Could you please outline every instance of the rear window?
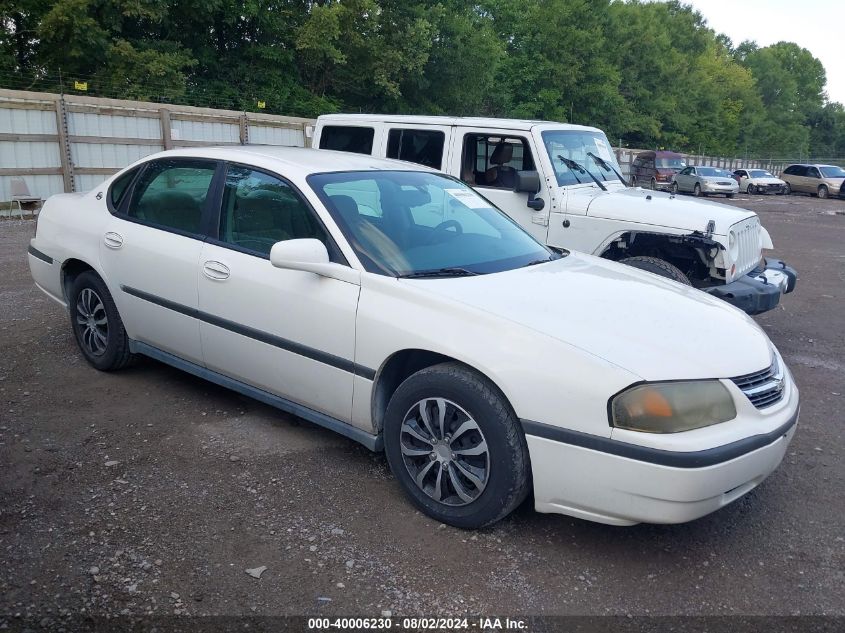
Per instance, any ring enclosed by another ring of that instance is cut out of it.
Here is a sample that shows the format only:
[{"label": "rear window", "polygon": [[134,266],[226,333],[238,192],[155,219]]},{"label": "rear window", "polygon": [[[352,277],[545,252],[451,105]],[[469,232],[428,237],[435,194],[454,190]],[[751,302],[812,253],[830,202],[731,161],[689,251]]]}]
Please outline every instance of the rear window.
[{"label": "rear window", "polygon": [[370,155],[372,153],[374,134],[374,128],[370,127],[348,126],[324,126],[320,137],[319,148]]},{"label": "rear window", "polygon": [[138,168],[131,170],[120,176],[113,182],[109,191],[109,200],[113,211],[118,209],[126,191],[137,173]]}]

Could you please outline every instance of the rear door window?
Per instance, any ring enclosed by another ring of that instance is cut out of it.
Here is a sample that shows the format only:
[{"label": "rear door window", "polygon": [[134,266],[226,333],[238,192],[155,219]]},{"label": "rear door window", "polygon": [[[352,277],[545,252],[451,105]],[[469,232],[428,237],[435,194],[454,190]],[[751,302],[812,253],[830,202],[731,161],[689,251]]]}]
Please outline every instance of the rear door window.
[{"label": "rear door window", "polygon": [[386,157],[412,162],[437,169],[441,169],[445,140],[445,135],[442,131],[436,130],[406,129],[391,129],[389,133]]},{"label": "rear door window", "polygon": [[167,159],[148,163],[134,188],[126,213],[128,217],[142,223],[195,236],[202,235],[202,219],[210,186],[216,169],[216,163],[212,161]]},{"label": "rear door window", "polygon": [[330,125],[323,127],[320,137],[319,148],[332,150],[343,151],[368,155],[372,154],[374,135],[374,128],[357,126],[336,126]]}]

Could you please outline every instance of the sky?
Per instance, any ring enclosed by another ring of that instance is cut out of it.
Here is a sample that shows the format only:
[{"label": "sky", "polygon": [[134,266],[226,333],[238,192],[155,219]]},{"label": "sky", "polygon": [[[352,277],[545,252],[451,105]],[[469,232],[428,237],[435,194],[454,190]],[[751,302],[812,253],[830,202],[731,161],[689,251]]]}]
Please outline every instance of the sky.
[{"label": "sky", "polygon": [[707,21],[710,27],[718,33],[724,33],[737,45],[745,40],[754,40],[762,47],[781,41],[791,41],[810,51],[825,67],[827,79],[827,91],[829,100],[845,104],[845,36],[843,17],[844,1],[839,0],[681,0],[685,4],[692,5]]}]

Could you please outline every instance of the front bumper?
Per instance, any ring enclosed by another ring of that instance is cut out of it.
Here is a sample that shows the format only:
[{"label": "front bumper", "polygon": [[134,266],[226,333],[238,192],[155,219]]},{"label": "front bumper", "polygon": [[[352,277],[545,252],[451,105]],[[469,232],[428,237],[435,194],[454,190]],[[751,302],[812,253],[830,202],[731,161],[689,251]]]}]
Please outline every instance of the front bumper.
[{"label": "front bumper", "polygon": [[709,514],[734,501],[756,487],[780,464],[795,433],[798,412],[797,391],[787,420],[769,432],[711,449],[692,453],[652,449],[596,436],[568,431],[559,428],[523,421],[532,467],[536,511],[558,513],[612,525],[632,525],[638,523],[670,524],[687,522]]},{"label": "front bumper", "polygon": [[701,183],[701,189],[702,193],[709,194],[737,194],[739,191],[739,185],[724,185]]},{"label": "front bumper", "polygon": [[792,292],[797,284],[797,271],[781,260],[775,259],[765,259],[765,266],[760,266],[747,274],[731,283],[720,286],[701,288],[707,293],[716,296],[741,309],[750,315],[760,314],[774,308],[778,305],[781,295]]}]

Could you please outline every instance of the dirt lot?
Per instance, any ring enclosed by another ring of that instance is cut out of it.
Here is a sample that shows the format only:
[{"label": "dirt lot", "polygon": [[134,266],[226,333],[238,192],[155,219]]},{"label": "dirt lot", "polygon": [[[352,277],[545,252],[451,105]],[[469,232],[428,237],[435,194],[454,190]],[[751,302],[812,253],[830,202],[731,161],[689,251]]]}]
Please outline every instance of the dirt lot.
[{"label": "dirt lot", "polygon": [[[843,524],[845,505],[845,200],[741,196],[731,203],[758,211],[776,245],[776,253],[800,270],[799,288],[779,308],[758,319],[786,357],[802,390],[803,406],[798,432],[784,463],[763,485],[727,508],[688,525],[615,528],[559,516],[537,514],[528,506],[486,532],[466,532],[442,526],[415,511],[404,499],[383,458],[343,438],[150,360],[116,374],[97,373],[83,361],[72,339],[66,314],[32,286],[24,255],[33,223],[0,222],[0,628],[18,628],[25,621],[51,629],[83,615],[206,614],[230,615],[329,614],[378,615],[387,610],[395,614],[706,614],[845,615],[845,548]],[[244,572],[260,566],[268,568],[257,580]]]}]

